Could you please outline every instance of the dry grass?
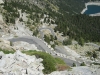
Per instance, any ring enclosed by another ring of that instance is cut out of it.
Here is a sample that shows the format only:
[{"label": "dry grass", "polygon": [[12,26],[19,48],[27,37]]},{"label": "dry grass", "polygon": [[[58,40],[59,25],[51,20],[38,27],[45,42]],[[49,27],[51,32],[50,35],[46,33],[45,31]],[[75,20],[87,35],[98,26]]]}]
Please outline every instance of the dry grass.
[{"label": "dry grass", "polygon": [[70,67],[66,65],[62,64],[58,64],[56,67],[58,71],[63,71],[69,69],[70,69]]}]

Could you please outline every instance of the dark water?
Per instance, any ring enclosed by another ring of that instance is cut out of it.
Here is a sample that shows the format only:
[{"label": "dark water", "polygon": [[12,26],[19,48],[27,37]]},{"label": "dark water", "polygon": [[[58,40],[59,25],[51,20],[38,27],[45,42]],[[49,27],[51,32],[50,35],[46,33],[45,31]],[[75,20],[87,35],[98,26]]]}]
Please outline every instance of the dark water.
[{"label": "dark water", "polygon": [[88,10],[85,11],[84,14],[91,14],[100,13],[100,6],[94,5],[89,5],[87,6]]}]

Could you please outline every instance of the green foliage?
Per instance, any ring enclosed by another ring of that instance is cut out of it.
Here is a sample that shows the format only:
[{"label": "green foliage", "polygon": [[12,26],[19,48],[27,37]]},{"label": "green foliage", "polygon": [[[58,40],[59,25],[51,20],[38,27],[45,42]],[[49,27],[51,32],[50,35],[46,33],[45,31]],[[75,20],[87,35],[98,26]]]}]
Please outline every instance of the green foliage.
[{"label": "green foliage", "polygon": [[91,51],[87,51],[86,54],[86,56],[92,57],[92,52]]},{"label": "green foliage", "polygon": [[100,51],[100,46],[98,50]]},{"label": "green foliage", "polygon": [[18,20],[21,22],[23,22],[23,19],[21,18]]},{"label": "green foliage", "polygon": [[81,38],[79,38],[78,42],[82,47],[84,44],[84,40],[81,36]]},{"label": "green foliage", "polygon": [[62,59],[58,58],[55,58],[56,63],[59,64],[65,64],[65,63]]},{"label": "green foliage", "polygon": [[74,62],[72,66],[75,67],[76,67],[76,64]]},{"label": "green foliage", "polygon": [[[53,19],[53,21],[51,21],[51,23],[55,23],[57,24],[57,28],[56,26],[55,31],[63,32],[63,36],[68,36],[72,39],[74,39],[79,42],[79,44],[83,46],[84,44],[84,42],[92,41],[93,42],[100,42],[100,24],[99,26],[100,22],[100,18],[99,16],[97,17],[92,17],[87,15],[77,14],[75,13],[80,13],[85,6],[84,6],[85,4],[83,3],[90,1],[88,0],[84,0],[84,2],[80,0],[52,0],[53,1],[49,0],[45,0],[39,1],[37,2],[45,8],[43,9],[41,9],[37,6],[31,3],[27,0],[24,1],[22,0],[22,2],[20,1],[14,1],[12,0],[11,2],[5,1],[4,5],[4,9],[8,11],[2,14],[6,15],[5,16],[5,21],[8,23],[14,23],[15,18],[19,17],[18,9],[22,9],[22,11],[27,13],[30,14],[30,18],[35,22],[33,23],[38,23],[41,18],[43,18],[44,14],[49,15],[49,17]],[[44,22],[48,22],[50,23],[50,19],[49,19],[45,17]],[[57,9],[57,7],[60,9],[56,10],[53,9]],[[33,14],[34,13],[36,14]],[[75,15],[72,15],[73,14]]]},{"label": "green foliage", "polygon": [[52,72],[56,70],[55,65],[56,65],[56,61],[55,60],[51,55],[44,52],[31,51],[26,51],[28,52],[23,52],[30,55],[36,55],[36,57],[44,59],[43,60],[43,62],[42,62],[45,68],[43,71],[43,72],[47,74]]},{"label": "green foliage", "polygon": [[[3,7],[6,11],[6,13],[4,12],[5,19],[6,23],[15,23],[15,18],[18,18],[19,16],[18,9],[21,9],[23,13],[24,12],[27,12],[25,13],[31,14],[32,12],[36,12],[37,14],[41,12],[42,12],[41,9],[34,5],[35,4],[30,5],[28,1],[25,2],[26,1],[22,2],[20,1],[16,2],[18,1],[13,1],[13,0],[10,2],[5,0],[3,5],[5,6]],[[38,21],[38,19],[35,15],[36,21],[37,23]],[[32,17],[30,17],[33,21],[34,16],[33,18],[33,14]],[[21,19],[20,17],[20,21],[24,21]],[[25,3],[27,2],[27,4]]]},{"label": "green foliage", "polygon": [[59,58],[55,58],[50,55],[50,54],[43,52],[35,51],[29,50],[31,51],[22,51],[22,52],[27,54],[30,55],[34,55],[38,58],[42,58],[43,60],[43,62],[42,62],[44,66],[45,69],[42,71],[46,74],[48,74],[56,70],[56,65],[59,64],[64,64],[65,65],[64,61],[63,60]]},{"label": "green foliage", "polygon": [[91,64],[97,65],[100,65],[100,63],[97,63],[95,62]]},{"label": "green foliage", "polygon": [[86,56],[89,56],[90,58],[93,57],[95,61],[96,58],[98,58],[98,55],[96,51],[90,52],[91,51],[87,51],[86,54]]},{"label": "green foliage", "polygon": [[94,51],[93,52],[93,57],[94,59],[98,57],[97,53]]},{"label": "green foliage", "polygon": [[50,38],[46,35],[44,35],[44,39],[49,45],[50,43]]},{"label": "green foliage", "polygon": [[72,40],[70,39],[66,40],[64,40],[63,43],[63,45],[71,45],[72,44]]},{"label": "green foliage", "polygon": [[54,40],[53,35],[50,35],[50,41],[53,41]]},{"label": "green foliage", "polygon": [[86,66],[85,62],[83,62],[79,65],[82,66]]},{"label": "green foliage", "polygon": [[54,40],[57,40],[57,37],[55,36]]},{"label": "green foliage", "polygon": [[12,54],[16,51],[11,51],[3,49],[0,48],[0,52],[1,50],[4,54],[8,54],[12,53]]},{"label": "green foliage", "polygon": [[44,23],[46,23],[46,18],[44,18]]},{"label": "green foliage", "polygon": [[54,44],[50,46],[53,48],[55,48],[55,44]]},{"label": "green foliage", "polygon": [[10,46],[13,46],[13,44],[10,40]]},{"label": "green foliage", "polygon": [[99,16],[97,17],[93,17],[86,15],[79,14],[75,15],[71,16],[73,15],[69,15],[65,14],[64,16],[59,15],[57,19],[56,20],[57,28],[56,26],[55,31],[59,31],[64,33],[63,34],[65,37],[66,35],[71,37],[69,38],[72,38],[78,41],[79,43],[79,44],[83,45],[85,41],[86,42],[90,41],[95,42],[100,42],[100,37],[99,39],[100,35],[100,24],[99,26],[100,22],[100,17]]},{"label": "green foliage", "polygon": [[8,23],[13,23],[14,25],[15,21],[15,18],[18,18],[19,16],[19,12],[18,14],[17,8],[14,8],[12,3],[8,3],[6,0],[4,3],[4,7],[3,7],[6,11],[7,12],[3,12],[5,18],[5,22]]},{"label": "green foliage", "polygon": [[33,36],[37,36],[39,32],[37,31],[39,30],[37,30],[33,32]]}]

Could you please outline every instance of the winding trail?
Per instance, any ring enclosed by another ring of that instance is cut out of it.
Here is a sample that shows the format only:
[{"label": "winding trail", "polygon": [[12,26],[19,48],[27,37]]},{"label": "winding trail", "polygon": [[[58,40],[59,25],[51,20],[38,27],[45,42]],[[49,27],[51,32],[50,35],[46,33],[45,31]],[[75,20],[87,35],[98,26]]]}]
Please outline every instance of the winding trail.
[{"label": "winding trail", "polygon": [[50,30],[53,36],[54,37],[55,37],[55,33],[53,29],[48,27],[46,27],[42,28],[44,27],[38,29],[38,30],[40,34],[42,39],[44,40],[43,36],[44,38],[44,36],[43,32],[40,31],[46,29]]},{"label": "winding trail", "polygon": [[8,40],[12,42],[22,41],[26,42],[30,44],[35,44],[39,50],[42,50],[46,52],[46,51],[50,53],[51,51],[45,44],[43,41],[36,37],[29,37],[31,36],[27,37],[29,36],[25,36],[23,37],[19,37],[11,39]]},{"label": "winding trail", "polygon": [[[22,41],[26,42],[30,44],[35,44],[37,47],[37,49],[42,50],[42,51],[50,53],[53,57],[58,57],[64,60],[67,65],[72,66],[73,63],[77,64],[79,67],[80,63],[79,62],[72,60],[71,60],[67,58],[61,57],[56,55],[57,51],[56,49],[56,54],[54,51],[47,47],[47,46],[44,42],[44,41],[39,39],[39,38],[32,36],[34,37],[27,36],[23,36],[25,37],[18,37],[10,39],[8,40],[12,42]],[[63,50],[62,51],[63,53]]]}]

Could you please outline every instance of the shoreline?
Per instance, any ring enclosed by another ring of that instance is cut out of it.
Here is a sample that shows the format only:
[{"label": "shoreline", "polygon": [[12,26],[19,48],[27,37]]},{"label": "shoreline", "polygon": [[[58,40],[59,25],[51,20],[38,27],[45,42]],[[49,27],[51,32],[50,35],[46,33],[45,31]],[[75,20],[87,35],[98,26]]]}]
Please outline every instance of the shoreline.
[{"label": "shoreline", "polygon": [[[85,7],[82,11],[81,14],[84,14],[85,11],[88,10],[87,6],[90,5],[95,5],[100,6],[100,1],[96,1],[98,2],[91,2],[85,3]],[[98,14],[90,14],[90,16],[100,16],[100,13],[96,13]]]}]

